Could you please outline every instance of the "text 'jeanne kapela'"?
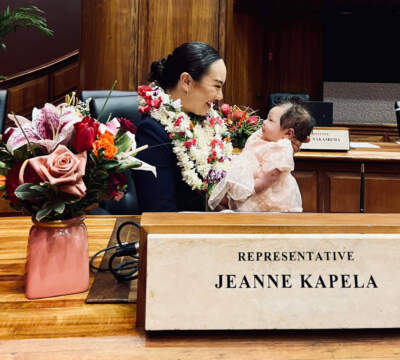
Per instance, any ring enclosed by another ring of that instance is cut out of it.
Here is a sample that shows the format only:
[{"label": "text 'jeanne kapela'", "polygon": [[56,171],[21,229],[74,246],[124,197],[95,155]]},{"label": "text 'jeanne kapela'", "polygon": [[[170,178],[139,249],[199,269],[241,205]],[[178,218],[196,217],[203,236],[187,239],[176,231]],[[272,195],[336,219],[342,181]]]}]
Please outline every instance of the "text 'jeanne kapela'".
[{"label": "text 'jeanne kapela'", "polygon": [[[218,274],[216,282],[214,286],[218,289],[253,289],[262,288],[266,289],[279,288],[300,288],[307,289],[312,288],[321,289],[344,288],[379,288],[373,275],[347,274],[339,274],[335,273],[327,274],[319,274],[303,273],[301,274],[253,274],[249,275],[227,274]],[[246,262],[318,262],[322,261],[329,262],[355,262],[354,251],[253,251],[243,252],[241,251],[237,253],[237,261],[241,263]]]},{"label": "text 'jeanne kapela'", "polygon": [[225,274],[218,274],[215,286],[218,289],[224,288],[229,289],[235,289],[264,288],[268,289],[275,288],[291,288],[295,287],[300,288],[319,288],[323,289],[332,288],[378,288],[377,283],[372,275],[364,278],[358,274],[329,274],[323,275],[303,274],[299,274],[295,276],[291,274],[257,274],[247,275]]}]

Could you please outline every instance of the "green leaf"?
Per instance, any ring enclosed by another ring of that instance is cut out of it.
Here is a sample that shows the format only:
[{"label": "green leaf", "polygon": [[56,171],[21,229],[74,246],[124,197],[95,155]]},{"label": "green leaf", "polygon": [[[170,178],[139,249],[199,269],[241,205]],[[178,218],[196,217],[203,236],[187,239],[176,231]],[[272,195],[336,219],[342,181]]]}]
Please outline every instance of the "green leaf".
[{"label": "green leaf", "polygon": [[94,163],[96,164],[97,163],[97,159],[95,155],[91,152],[90,151],[89,156],[90,160]]},{"label": "green leaf", "polygon": [[129,137],[128,133],[124,133],[124,134],[115,139],[115,145],[118,149],[118,150],[117,154],[128,151],[131,147],[133,143],[133,140]]},{"label": "green leaf", "polygon": [[65,203],[62,201],[58,201],[53,204],[53,209],[56,213],[61,214],[64,212],[65,208]]},{"label": "green leaf", "polygon": [[101,165],[101,168],[105,170],[109,170],[118,166],[119,165],[119,161],[114,160],[111,160],[107,161]]},{"label": "green leaf", "polygon": [[96,178],[101,181],[101,180],[105,180],[108,179],[109,175],[108,172],[100,170],[96,171]]},{"label": "green leaf", "polygon": [[30,187],[32,184],[30,183],[26,183],[21,185],[16,188],[15,193],[16,197],[20,199],[21,200],[34,200],[35,198],[36,193],[33,189],[32,191]]},{"label": "green leaf", "polygon": [[101,162],[105,160],[104,155],[104,148],[100,148],[98,151],[98,160]]},{"label": "green leaf", "polygon": [[115,87],[117,83],[117,80],[114,80],[113,84],[110,90],[102,107],[97,118],[97,119],[99,122],[103,113],[107,103],[111,95],[111,94]]},{"label": "green leaf", "polygon": [[37,221],[41,221],[44,218],[51,213],[52,209],[53,210],[51,206],[45,206],[47,207],[43,207],[37,212],[35,217]]}]

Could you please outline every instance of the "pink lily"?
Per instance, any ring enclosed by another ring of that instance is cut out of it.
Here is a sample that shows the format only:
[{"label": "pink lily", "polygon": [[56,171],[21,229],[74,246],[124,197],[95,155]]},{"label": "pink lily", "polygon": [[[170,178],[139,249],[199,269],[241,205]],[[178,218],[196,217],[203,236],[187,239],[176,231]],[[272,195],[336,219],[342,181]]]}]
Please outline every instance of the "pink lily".
[{"label": "pink lily", "polygon": [[76,111],[74,107],[63,104],[55,106],[47,102],[42,109],[34,108],[32,112],[32,122],[24,117],[16,115],[8,115],[9,119],[15,122],[18,127],[9,138],[6,145],[8,150],[12,153],[17,149],[29,142],[44,147],[48,153],[52,152],[59,144],[67,145],[72,136],[75,123],[81,121],[82,117]]}]

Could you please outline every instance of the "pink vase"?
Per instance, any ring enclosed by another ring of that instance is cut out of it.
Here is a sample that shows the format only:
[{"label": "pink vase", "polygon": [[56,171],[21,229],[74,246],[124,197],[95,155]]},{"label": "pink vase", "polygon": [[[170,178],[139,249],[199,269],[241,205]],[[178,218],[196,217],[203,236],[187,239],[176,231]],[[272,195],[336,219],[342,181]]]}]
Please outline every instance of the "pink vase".
[{"label": "pink vase", "polygon": [[35,222],[30,231],[28,242],[28,250],[25,280],[25,296],[29,299],[43,298],[77,293],[87,291],[89,284],[89,269],[88,246],[87,230],[84,222],[84,216],[76,218],[49,222]]}]

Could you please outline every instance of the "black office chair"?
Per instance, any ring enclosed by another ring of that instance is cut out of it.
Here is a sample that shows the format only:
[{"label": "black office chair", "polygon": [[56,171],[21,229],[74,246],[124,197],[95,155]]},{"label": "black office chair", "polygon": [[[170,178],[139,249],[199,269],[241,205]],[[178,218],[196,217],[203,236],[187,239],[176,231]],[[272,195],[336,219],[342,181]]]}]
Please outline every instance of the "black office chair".
[{"label": "black office chair", "polygon": [[[100,120],[102,123],[106,122],[111,113],[111,118],[116,117],[122,117],[130,119],[136,126],[142,117],[138,110],[138,97],[137,92],[129,91],[113,91],[105,107]],[[124,197],[119,202],[110,200],[105,200],[100,203],[100,207],[112,214],[117,215],[139,214],[141,213],[136,193],[136,189],[134,183],[131,173],[133,170],[129,170],[124,173],[127,177],[127,191]],[[92,99],[90,103],[90,110],[93,117],[97,118],[106,100],[109,91],[96,90],[94,91],[81,91],[81,97],[83,101],[85,101],[90,98]],[[94,213],[101,214],[101,212],[95,212]]]},{"label": "black office chair", "polygon": [[399,137],[400,135],[400,101],[396,101],[395,104],[395,110],[397,122]]},{"label": "black office chair", "polygon": [[4,130],[6,116],[7,100],[7,94],[8,96],[7,90],[0,90],[0,134],[2,134]]},{"label": "black office chair", "polygon": [[270,93],[269,98],[269,109],[283,102],[293,100],[297,100],[295,101],[302,100],[307,101],[309,100],[309,96],[308,94],[300,93],[290,93],[286,92],[284,93]]},{"label": "black office chair", "polygon": [[[127,118],[137,125],[143,115],[138,110],[138,97],[137,92],[131,91],[113,91],[102,114],[100,121],[105,122],[111,113],[111,117],[115,117],[115,116]],[[92,98],[90,105],[90,109],[92,116],[97,117],[99,114],[106,100],[109,90],[97,90],[91,91],[85,90],[81,92],[81,97],[85,102],[88,98]]]}]

